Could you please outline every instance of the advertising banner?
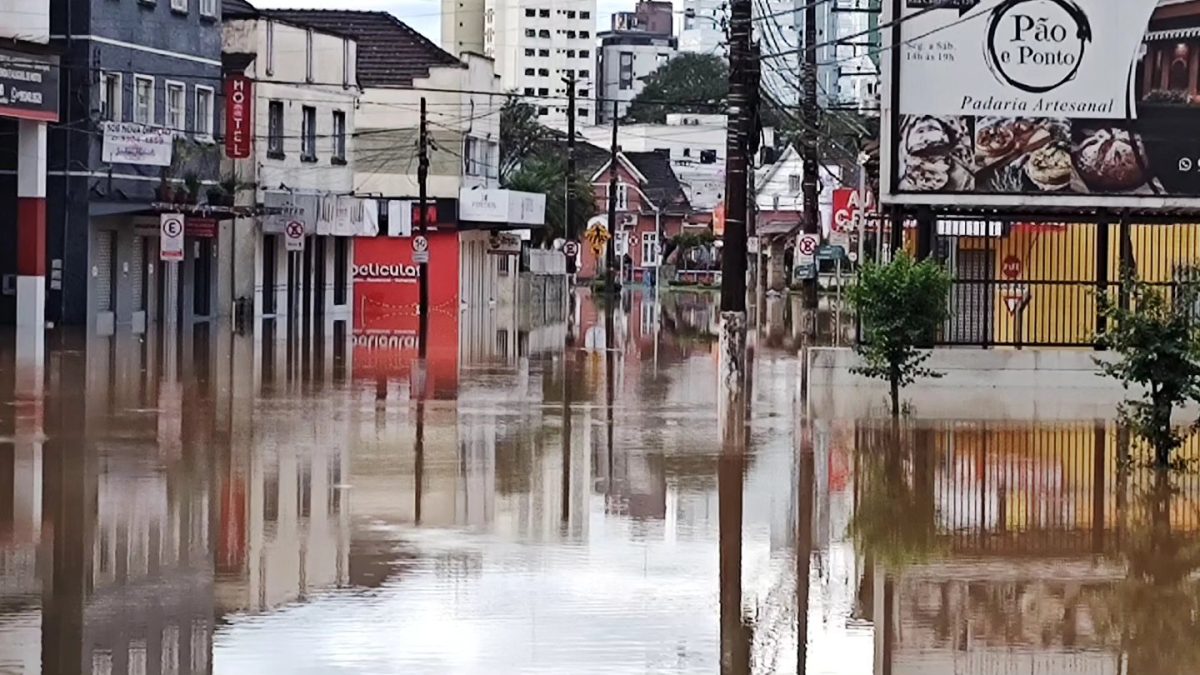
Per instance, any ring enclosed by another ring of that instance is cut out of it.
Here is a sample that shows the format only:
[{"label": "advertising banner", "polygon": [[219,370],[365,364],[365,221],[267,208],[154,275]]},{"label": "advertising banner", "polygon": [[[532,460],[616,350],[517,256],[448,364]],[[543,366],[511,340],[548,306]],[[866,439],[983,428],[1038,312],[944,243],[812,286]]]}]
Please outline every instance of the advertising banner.
[{"label": "advertising banner", "polygon": [[59,118],[58,102],[59,94],[59,60],[57,56],[0,50],[0,117],[5,117],[52,122],[57,122]]},{"label": "advertising banner", "polygon": [[463,221],[512,224],[513,225],[543,225],[545,221],[545,195],[541,194],[499,189],[485,189],[461,188],[459,196],[459,219]]},{"label": "advertising banner", "polygon": [[169,129],[134,123],[108,121],[102,123],[103,138],[102,147],[102,162],[135,165],[164,166],[171,165],[173,156],[174,132]]},{"label": "advertising banner", "polygon": [[253,82],[243,75],[234,75],[225,79],[225,148],[226,156],[233,159],[241,159],[250,157],[252,152],[254,118],[253,113]]},{"label": "advertising banner", "polygon": [[885,0],[893,22],[888,41],[900,46],[885,56],[885,113],[884,200],[899,203],[981,206],[1043,206],[1093,208],[1200,208],[1200,135],[1193,132],[1200,120],[1200,4],[1170,0],[956,0],[948,3],[925,0]]}]

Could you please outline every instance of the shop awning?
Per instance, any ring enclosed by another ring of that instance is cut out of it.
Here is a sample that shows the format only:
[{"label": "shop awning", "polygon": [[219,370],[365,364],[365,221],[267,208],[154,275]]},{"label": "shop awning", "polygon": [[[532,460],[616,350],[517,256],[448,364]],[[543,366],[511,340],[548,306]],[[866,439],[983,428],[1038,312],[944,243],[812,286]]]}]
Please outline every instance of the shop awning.
[{"label": "shop awning", "polygon": [[1148,32],[1143,40],[1147,42],[1172,41],[1193,38],[1200,38],[1200,26],[1196,27],[1188,27],[1176,29],[1171,29]]}]

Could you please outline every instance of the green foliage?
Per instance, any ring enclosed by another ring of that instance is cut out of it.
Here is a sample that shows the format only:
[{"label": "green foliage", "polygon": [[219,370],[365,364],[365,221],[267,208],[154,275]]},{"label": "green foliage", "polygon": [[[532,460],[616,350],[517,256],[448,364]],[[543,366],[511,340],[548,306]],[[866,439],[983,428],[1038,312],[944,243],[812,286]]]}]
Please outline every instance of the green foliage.
[{"label": "green foliage", "polygon": [[[1171,463],[1171,454],[1183,444],[1187,437],[1174,427],[1172,420],[1175,409],[1191,402],[1200,402],[1200,317],[1196,314],[1200,300],[1200,282],[1176,284],[1172,298],[1164,289],[1155,288],[1138,280],[1131,280],[1128,305],[1115,304],[1106,296],[1099,296],[1101,310],[1107,319],[1108,329],[1100,338],[1118,357],[1114,362],[1096,361],[1106,375],[1120,381],[1127,391],[1136,387],[1141,390],[1140,397],[1126,400],[1119,409],[1122,421],[1153,448],[1157,465],[1164,468]],[[1193,273],[1183,278],[1200,279]]]},{"label": "green foliage", "polygon": [[864,361],[864,366],[854,369],[857,374],[889,381],[892,416],[900,416],[899,390],[922,377],[938,377],[935,373],[921,366],[929,357],[928,347],[948,317],[948,297],[952,279],[939,263],[929,260],[918,263],[901,251],[890,263],[883,265],[866,264],[861,270],[858,283],[850,289],[848,297],[862,324],[863,340],[854,348]]},{"label": "green foliage", "polygon": [[536,152],[550,137],[550,131],[539,122],[536,107],[514,96],[509,98],[501,108],[500,117],[500,175],[502,180],[506,180],[519,169],[523,162]]},{"label": "green foliage", "polygon": [[556,238],[564,237],[568,231],[566,219],[566,193],[569,182],[572,202],[572,230],[578,235],[582,234],[587,222],[595,213],[594,191],[588,177],[577,171],[572,180],[567,181],[566,159],[559,156],[534,156],[526,158],[519,168],[505,181],[505,188],[520,191],[546,194],[546,228],[533,230],[532,246],[546,245]]},{"label": "green foliage", "polygon": [[692,248],[711,245],[715,241],[715,237],[711,231],[706,230],[698,233],[681,233],[672,238],[671,242],[673,246],[685,252]]},{"label": "green foliage", "polygon": [[631,102],[626,118],[629,122],[648,123],[664,123],[667,113],[724,113],[728,93],[728,67],[720,56],[709,54],[681,53],[645,78],[645,87]]}]

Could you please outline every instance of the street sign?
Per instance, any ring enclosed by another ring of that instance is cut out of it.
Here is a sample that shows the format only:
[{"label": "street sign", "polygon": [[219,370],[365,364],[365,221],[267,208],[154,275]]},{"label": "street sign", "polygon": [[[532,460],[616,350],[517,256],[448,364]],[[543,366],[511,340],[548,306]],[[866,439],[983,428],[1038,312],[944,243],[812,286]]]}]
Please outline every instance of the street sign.
[{"label": "street sign", "polygon": [[1002,284],[1000,291],[1001,296],[1010,315],[1016,315],[1027,307],[1031,299],[1030,287],[1026,284]]},{"label": "street sign", "polygon": [[178,262],[184,259],[184,215],[176,213],[163,213],[160,218],[160,260]]},{"label": "street sign", "polygon": [[820,235],[807,233],[799,235],[797,242],[794,258],[794,263],[796,266],[809,264],[810,265],[815,263],[815,256],[820,244]]},{"label": "street sign", "polygon": [[414,264],[428,264],[430,259],[429,253],[427,250],[419,251],[414,250],[412,258]]},{"label": "street sign", "polygon": [[752,254],[758,254],[760,245],[758,237],[752,237],[747,237],[747,253]]},{"label": "street sign", "polygon": [[815,263],[797,263],[793,265],[793,280],[799,281],[817,278],[817,267]]},{"label": "street sign", "polygon": [[828,245],[839,247],[845,251],[849,251],[851,247],[850,244],[850,233],[847,231],[831,231],[828,240]]},{"label": "street sign", "polygon": [[574,241],[566,241],[563,246],[563,252],[565,256],[573,258],[577,256],[579,252],[579,244]]},{"label": "street sign", "polygon": [[593,219],[593,221],[585,233],[585,237],[588,241],[593,253],[598,256],[604,251],[606,245],[611,238],[607,226],[599,220]]},{"label": "street sign", "polygon": [[286,223],[284,230],[286,243],[286,251],[304,251],[304,246],[305,230],[303,222],[296,220],[291,220]]},{"label": "street sign", "polygon": [[1002,266],[1002,273],[1005,278],[1010,279],[1017,279],[1022,275],[1023,269],[1023,264],[1021,259],[1015,255],[1008,255],[1003,259]]},{"label": "street sign", "polygon": [[429,245],[428,239],[422,235],[418,235],[412,238],[412,250],[417,253],[428,251]]},{"label": "street sign", "polygon": [[817,249],[816,256],[816,260],[828,260],[833,261],[845,258],[845,250],[842,246],[834,245],[822,245]]}]

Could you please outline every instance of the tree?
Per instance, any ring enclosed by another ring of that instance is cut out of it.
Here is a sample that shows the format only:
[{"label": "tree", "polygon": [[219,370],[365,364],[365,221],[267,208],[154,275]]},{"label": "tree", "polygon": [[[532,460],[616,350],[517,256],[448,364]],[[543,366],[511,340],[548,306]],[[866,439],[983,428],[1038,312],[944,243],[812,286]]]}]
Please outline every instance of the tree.
[{"label": "tree", "polygon": [[525,159],[519,168],[506,180],[505,187],[514,190],[544,194],[546,198],[546,228],[534,231],[532,245],[547,245],[556,238],[564,237],[567,231],[566,212],[566,193],[568,182],[571,183],[572,205],[572,223],[576,232],[582,233],[587,222],[595,213],[594,190],[587,176],[577,172],[569,181],[565,158],[557,155],[534,155]]},{"label": "tree", "polygon": [[645,78],[645,87],[632,101],[628,109],[627,118],[630,122],[649,123],[664,123],[668,112],[677,113],[721,113],[725,112],[728,95],[728,67],[720,56],[708,54],[681,53]]},{"label": "tree", "polygon": [[927,349],[939,329],[948,318],[948,298],[951,282],[950,276],[937,261],[928,260],[917,263],[906,252],[899,252],[891,262],[883,265],[867,264],[861,270],[858,283],[850,290],[848,297],[861,322],[863,338],[854,349],[865,363],[852,371],[865,376],[888,381],[892,416],[898,418],[900,411],[899,391],[921,377],[936,377],[940,375],[921,366],[931,355]]},{"label": "tree", "polygon": [[551,132],[538,121],[538,115],[536,107],[511,95],[502,107],[500,113],[500,175],[503,182],[517,170],[523,162],[540,149],[551,136]]},{"label": "tree", "polygon": [[1172,425],[1173,416],[1176,408],[1191,402],[1200,402],[1200,272],[1182,275],[1191,281],[1176,284],[1172,298],[1162,289],[1155,288],[1139,280],[1130,280],[1129,302],[1115,304],[1106,296],[1100,296],[1100,305],[1109,328],[1100,338],[1118,357],[1114,362],[1096,360],[1105,374],[1120,381],[1127,391],[1137,386],[1143,391],[1139,398],[1127,400],[1120,405],[1120,419],[1152,447],[1158,467],[1167,467],[1171,461],[1171,454],[1182,445],[1186,437]]}]

